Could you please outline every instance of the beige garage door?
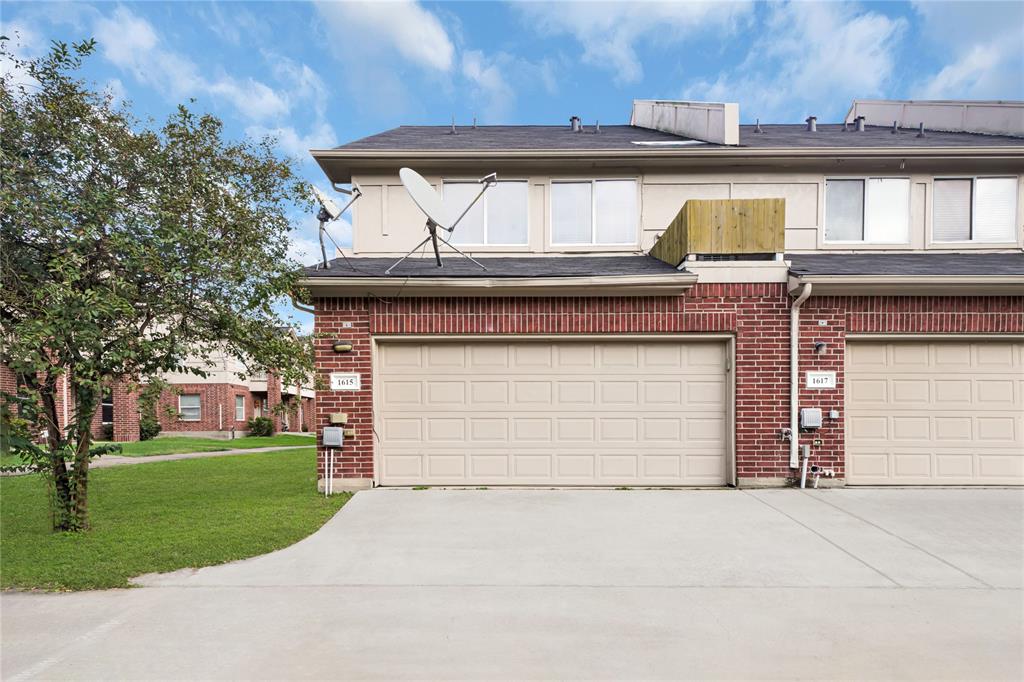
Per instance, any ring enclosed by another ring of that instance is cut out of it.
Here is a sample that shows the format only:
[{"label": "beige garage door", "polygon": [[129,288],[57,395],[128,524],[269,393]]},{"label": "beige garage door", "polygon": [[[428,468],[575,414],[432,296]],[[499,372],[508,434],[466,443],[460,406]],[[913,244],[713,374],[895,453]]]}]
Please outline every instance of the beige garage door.
[{"label": "beige garage door", "polygon": [[551,341],[479,342],[381,342],[378,349],[377,426],[380,437],[378,472],[382,485],[721,485],[726,482],[727,422],[726,344],[722,342],[573,342]]},{"label": "beige garage door", "polygon": [[920,341],[850,341],[847,347],[846,380],[847,406],[847,480],[849,484],[889,485],[944,484],[1024,484],[1024,343],[1017,341]]}]

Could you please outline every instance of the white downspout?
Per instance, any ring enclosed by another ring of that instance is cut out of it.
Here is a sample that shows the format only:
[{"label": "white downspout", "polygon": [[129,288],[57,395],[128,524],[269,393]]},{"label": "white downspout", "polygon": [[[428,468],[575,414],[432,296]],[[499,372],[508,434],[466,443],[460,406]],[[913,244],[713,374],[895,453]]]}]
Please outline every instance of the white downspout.
[{"label": "white downspout", "polygon": [[799,347],[799,309],[811,294],[812,288],[812,283],[804,283],[799,294],[792,304],[790,319],[790,456],[789,466],[793,469],[799,468],[799,417],[798,413],[799,397],[799,365],[798,361]]}]

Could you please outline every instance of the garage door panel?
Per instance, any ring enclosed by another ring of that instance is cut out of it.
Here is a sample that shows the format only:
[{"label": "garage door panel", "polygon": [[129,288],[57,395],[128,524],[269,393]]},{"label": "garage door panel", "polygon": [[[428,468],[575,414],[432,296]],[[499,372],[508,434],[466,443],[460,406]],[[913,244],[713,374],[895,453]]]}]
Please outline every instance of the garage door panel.
[{"label": "garage door panel", "polygon": [[1004,341],[921,341],[850,341],[847,347],[846,383],[847,389],[847,483],[852,484],[1024,484],[1024,368],[1021,363],[1023,343]]},{"label": "garage door panel", "polygon": [[381,425],[380,474],[383,485],[444,484],[607,485],[722,485],[726,480],[727,420],[724,342],[513,342],[444,342],[419,344],[419,352],[397,352],[393,349],[416,344],[382,342],[378,421]]}]

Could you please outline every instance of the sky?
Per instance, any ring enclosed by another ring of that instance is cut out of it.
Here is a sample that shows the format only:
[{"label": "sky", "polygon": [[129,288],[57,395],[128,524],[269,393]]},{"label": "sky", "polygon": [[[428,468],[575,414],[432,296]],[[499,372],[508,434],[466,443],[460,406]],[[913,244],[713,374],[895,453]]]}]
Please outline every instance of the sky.
[{"label": "sky", "polygon": [[[219,115],[231,137],[274,135],[281,154],[297,159],[301,175],[328,191],[329,185],[307,150],[330,147],[402,124],[471,124],[566,124],[571,115],[608,124],[627,123],[634,97],[738,102],[742,122],[799,122],[812,113],[820,122],[841,121],[854,98],[1024,99],[1024,2],[418,2],[414,0],[367,2],[4,2],[0,7],[0,28],[23,58],[42,54],[53,40],[97,39],[97,54],[87,61],[83,76],[129,103],[136,116],[162,121],[178,103],[193,99],[195,108]],[[316,219],[310,215],[294,215],[293,257],[307,264],[316,261]],[[344,219],[332,225],[332,233],[341,244],[350,244],[351,228]],[[309,328],[309,315],[294,314],[296,321]]]}]

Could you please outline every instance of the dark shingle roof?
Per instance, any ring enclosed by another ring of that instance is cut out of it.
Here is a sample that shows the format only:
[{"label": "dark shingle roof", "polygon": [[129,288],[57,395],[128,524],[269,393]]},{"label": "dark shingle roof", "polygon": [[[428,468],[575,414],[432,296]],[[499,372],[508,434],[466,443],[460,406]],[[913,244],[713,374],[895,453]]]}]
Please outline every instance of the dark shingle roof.
[{"label": "dark shingle roof", "polygon": [[785,257],[791,262],[790,272],[795,275],[912,275],[935,276],[962,275],[1024,275],[1024,252],[983,254],[975,253],[851,254],[789,254]]},{"label": "dark shingle roof", "polygon": [[[567,126],[519,125],[500,126],[458,127],[458,134],[450,134],[450,126],[401,126],[337,147],[342,150],[408,150],[412,151],[533,150],[562,149],[599,150],[646,149],[644,145],[634,145],[633,141],[686,141],[684,137],[627,125],[601,126],[601,133],[595,133],[592,126],[586,126],[583,132],[575,133]],[[700,146],[708,146],[706,142],[695,142]]]},{"label": "dark shingle roof", "polygon": [[[498,257],[477,259],[488,268],[483,270],[463,257],[443,255],[444,268],[437,268],[432,258],[409,258],[391,272],[391,277],[504,278],[569,277],[653,275],[677,274],[681,272],[664,262],[646,255],[594,257],[586,256],[542,257]],[[305,277],[361,277],[372,278],[385,277],[385,272],[398,258],[376,258],[350,257],[331,260],[327,269],[314,266],[304,268]]]},{"label": "dark shingle roof", "polygon": [[[502,126],[458,127],[458,134],[450,134],[450,126],[402,126],[351,142],[336,148],[347,151],[391,150],[396,151],[617,150],[645,151],[719,148],[723,146],[629,125],[602,125],[600,134],[587,125],[582,133],[574,133],[568,126],[510,125]],[[838,124],[821,124],[813,134],[802,124],[761,125],[762,133],[756,133],[754,126],[740,125],[740,148],[803,148],[808,149],[853,148],[878,149],[897,147],[1017,147],[1024,151],[1024,138],[973,133],[927,131],[923,137],[917,137],[917,130],[904,129],[894,135],[889,127],[867,126],[864,132],[846,131]],[[678,145],[639,145],[634,142],[678,142]]]}]

